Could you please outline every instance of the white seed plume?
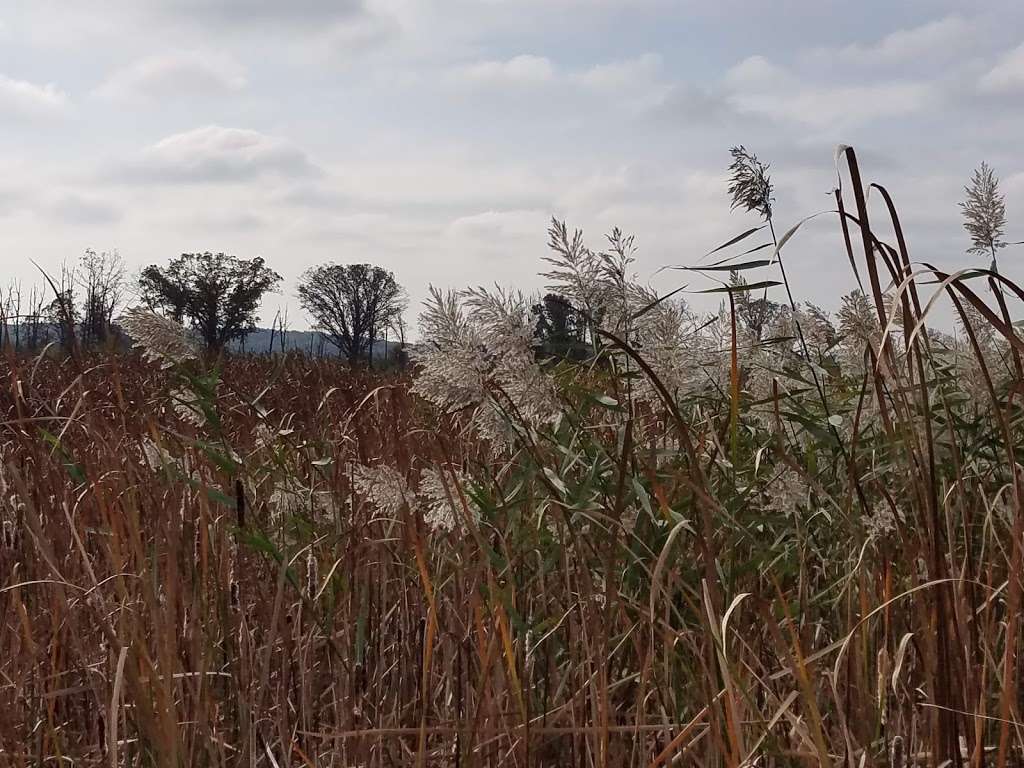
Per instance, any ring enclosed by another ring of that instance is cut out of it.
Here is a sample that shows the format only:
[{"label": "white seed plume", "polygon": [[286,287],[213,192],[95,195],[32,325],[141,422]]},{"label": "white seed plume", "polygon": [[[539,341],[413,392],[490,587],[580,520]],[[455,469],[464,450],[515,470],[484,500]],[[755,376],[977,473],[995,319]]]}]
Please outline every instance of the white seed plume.
[{"label": "white seed plume", "polygon": [[[419,494],[424,503],[423,519],[426,525],[434,531],[451,531],[460,529],[465,515],[457,488],[453,487],[451,473],[445,472],[443,477],[441,472],[431,467],[423,471],[420,479]],[[465,490],[468,479],[462,472],[455,471],[455,480],[463,490],[462,496],[466,498],[470,513],[474,519],[479,520],[480,511],[466,494]]]},{"label": "white seed plume", "polygon": [[127,310],[120,320],[120,325],[134,342],[136,347],[141,348],[147,360],[161,363],[161,367],[168,368],[199,356],[200,351],[197,345],[189,338],[185,329],[174,321],[142,308],[132,308]]},{"label": "white seed plume", "polygon": [[268,505],[271,521],[277,523],[283,518],[304,514],[319,517],[333,515],[335,507],[330,491],[312,489],[294,477],[290,476],[276,482],[268,501]]},{"label": "white seed plume", "polygon": [[197,427],[203,427],[206,423],[206,416],[200,404],[201,400],[199,396],[189,388],[183,387],[175,390],[170,393],[175,413],[184,421]]},{"label": "white seed plume", "polygon": [[420,320],[426,347],[415,358],[421,366],[412,391],[448,412],[467,411],[472,413],[471,425],[482,438],[493,441],[498,446],[511,445],[515,434],[513,422],[534,428],[554,422],[558,418],[560,410],[553,383],[536,362],[532,346],[535,321],[526,297],[521,292],[489,291],[479,287],[462,293],[443,292],[433,289]]},{"label": "white seed plume", "polygon": [[870,515],[862,516],[862,522],[870,539],[882,539],[896,532],[899,518],[896,513],[890,505],[883,501],[874,505]]},{"label": "white seed plume", "polygon": [[809,500],[810,489],[803,477],[799,473],[787,469],[767,487],[768,502],[765,509],[786,516],[796,516],[801,506],[806,506]]},{"label": "white seed plume", "polygon": [[353,469],[353,481],[356,491],[383,516],[396,516],[404,505],[414,498],[405,477],[395,468],[385,465],[377,465],[372,467],[358,466]]}]

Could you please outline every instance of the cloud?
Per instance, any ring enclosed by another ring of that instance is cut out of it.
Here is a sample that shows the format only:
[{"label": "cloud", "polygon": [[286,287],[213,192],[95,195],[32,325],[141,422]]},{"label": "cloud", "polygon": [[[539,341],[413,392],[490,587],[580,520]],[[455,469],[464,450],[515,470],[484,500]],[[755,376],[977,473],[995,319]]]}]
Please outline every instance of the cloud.
[{"label": "cloud", "polygon": [[313,175],[318,171],[305,153],[289,141],[250,130],[223,127],[213,125],[169,136],[146,149],[136,161],[122,169],[121,176],[130,181],[166,183],[239,182],[268,176],[293,177]]},{"label": "cloud", "polygon": [[364,0],[290,0],[286,3],[279,0],[158,0],[156,5],[161,11],[193,21],[237,28],[270,23],[291,26],[305,26],[314,27],[339,20],[358,16],[366,12]]},{"label": "cloud", "polygon": [[401,31],[401,26],[394,17],[367,13],[351,18],[344,19],[326,27],[317,43],[317,47],[335,59],[347,60],[359,54],[379,48],[396,37]]},{"label": "cloud", "polygon": [[821,84],[810,82],[760,56],[751,56],[728,70],[724,78],[728,102],[739,111],[761,115],[778,120],[796,123],[813,129],[834,130],[868,122],[881,118],[901,117],[919,112],[935,104],[940,96],[936,84],[912,80],[893,80],[854,85]]},{"label": "cloud", "polygon": [[572,79],[586,87],[601,91],[618,90],[652,82],[658,78],[662,65],[661,55],[653,53],[645,53],[639,57],[595,65],[573,75]]},{"label": "cloud", "polygon": [[345,163],[343,175],[328,170],[318,177],[302,179],[271,193],[274,200],[322,219],[326,212],[338,213],[369,212],[414,218],[446,217],[469,210],[489,209],[494,210],[542,209],[552,205],[552,193],[560,184],[547,169],[538,169],[528,164],[484,162],[480,157],[470,157],[436,147],[432,151],[396,156],[390,150],[381,150],[386,154],[366,159],[353,159]]},{"label": "cloud", "polygon": [[0,75],[0,116],[22,118],[37,118],[57,115],[66,111],[71,103],[66,93],[53,84],[41,85]]},{"label": "cloud", "polygon": [[103,225],[112,223],[120,219],[122,215],[120,209],[106,202],[74,193],[67,193],[52,201],[47,207],[47,212],[54,220],[75,225]]},{"label": "cloud", "polygon": [[97,95],[115,101],[150,102],[165,98],[195,95],[219,95],[243,89],[247,82],[244,68],[231,58],[221,55],[213,55],[192,51],[180,51],[158,55],[148,56],[114,72],[96,91]]},{"label": "cloud", "polygon": [[791,83],[793,79],[789,72],[783,68],[774,64],[762,55],[753,55],[744,59],[725,72],[724,81],[727,85],[736,88],[750,88],[785,85]]},{"label": "cloud", "polygon": [[1024,43],[1003,55],[997,64],[982,76],[979,81],[980,90],[990,93],[1006,94],[1024,91]]},{"label": "cloud", "polygon": [[737,117],[738,113],[721,92],[705,88],[689,83],[679,83],[668,88],[652,108],[652,115],[661,121],[676,125],[683,124],[690,126],[717,124]]},{"label": "cloud", "polygon": [[556,73],[551,60],[546,57],[526,54],[522,54],[506,60],[492,60],[480,61],[455,68],[450,74],[455,82],[488,87],[513,86],[534,86],[547,83],[555,79]]},{"label": "cloud", "polygon": [[845,60],[867,63],[879,63],[889,65],[896,63],[940,56],[949,56],[973,44],[976,38],[976,24],[958,15],[952,15],[911,28],[893,31],[872,44],[855,43],[838,49],[818,49],[818,55],[834,54]]},{"label": "cloud", "polygon": [[505,242],[510,238],[539,237],[548,225],[550,214],[545,211],[535,210],[517,210],[499,211],[491,210],[457,218],[448,225],[445,233],[454,239],[482,246],[488,244],[498,245]]},{"label": "cloud", "polygon": [[932,87],[927,84],[914,82],[895,82],[871,85],[838,87],[816,86],[803,87],[791,94],[779,94],[774,97],[761,98],[754,96],[741,97],[738,102],[748,110],[768,115],[776,114],[792,121],[816,128],[833,128],[868,122],[876,119],[906,116],[922,110],[934,102],[937,96]]},{"label": "cloud", "polygon": [[670,86],[660,80],[662,61],[660,54],[646,53],[636,57],[599,63],[574,71],[561,70],[549,57],[532,54],[521,54],[508,59],[480,60],[452,68],[448,73],[450,82],[491,88],[510,87],[526,88],[553,84],[573,86],[596,94],[627,93],[632,96],[650,99],[663,96]]}]

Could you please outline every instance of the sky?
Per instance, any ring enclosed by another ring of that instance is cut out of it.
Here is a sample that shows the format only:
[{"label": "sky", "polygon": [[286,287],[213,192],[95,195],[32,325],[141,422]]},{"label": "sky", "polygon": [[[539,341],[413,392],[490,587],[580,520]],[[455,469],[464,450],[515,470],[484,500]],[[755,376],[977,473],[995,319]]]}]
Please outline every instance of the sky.
[{"label": "sky", "polygon": [[[837,143],[856,147],[865,179],[883,184],[894,196],[914,259],[951,267],[973,265],[957,205],[971,170],[984,160],[997,169],[1007,200],[1009,240],[1024,240],[1024,4],[1017,0],[963,1],[699,0],[243,0],[0,0],[0,281],[40,282],[36,265],[52,272],[87,249],[119,252],[133,272],[188,251],[222,251],[246,258],[262,256],[285,280],[260,310],[265,322],[286,307],[292,328],[309,327],[295,295],[301,273],[315,264],[367,262],[390,268],[412,297],[411,322],[430,284],[445,288],[496,284],[540,290],[548,223],[553,215],[582,230],[596,249],[615,225],[637,236],[636,273],[659,290],[712,287],[707,280],[659,267],[688,264],[757,221],[731,209],[726,189],[730,146],[742,143],[771,165],[779,230],[832,204]],[[786,263],[796,296],[833,309],[854,284],[835,217],[813,219],[786,245]],[[1002,270],[1021,279],[1020,254],[1007,248]],[[710,297],[689,297],[700,308]]]}]

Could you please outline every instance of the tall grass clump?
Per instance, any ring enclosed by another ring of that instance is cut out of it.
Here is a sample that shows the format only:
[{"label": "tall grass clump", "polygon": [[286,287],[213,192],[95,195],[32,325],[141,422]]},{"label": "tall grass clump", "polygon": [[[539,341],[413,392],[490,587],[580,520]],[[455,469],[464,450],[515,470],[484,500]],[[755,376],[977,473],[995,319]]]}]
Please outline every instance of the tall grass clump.
[{"label": "tall grass clump", "polygon": [[[302,766],[815,766],[1017,765],[1023,758],[1019,621],[1022,583],[1020,336],[1012,319],[1024,292],[992,267],[947,273],[912,257],[890,194],[874,184],[871,210],[853,149],[841,148],[844,173],[835,198],[839,256],[864,286],[843,296],[835,314],[797,300],[782,270],[782,253],[801,225],[776,238],[768,167],[741,147],[733,152],[733,201],[764,220],[701,260],[678,266],[719,280],[706,289],[723,299],[719,312],[698,314],[675,292],[658,294],[633,276],[634,239],[615,229],[598,251],[562,222],[552,222],[543,275],[583,329],[586,360],[549,358],[538,352],[533,297],[503,289],[432,290],[421,317],[421,341],[411,375],[355,372],[334,362],[295,357],[205,360],[172,325],[139,311],[126,322],[148,357],[6,359],[0,505],[3,527],[0,652],[0,762],[11,765]],[[957,316],[956,333],[940,332],[929,315],[944,296]],[[764,290],[784,284],[788,301],[773,305]]]}]

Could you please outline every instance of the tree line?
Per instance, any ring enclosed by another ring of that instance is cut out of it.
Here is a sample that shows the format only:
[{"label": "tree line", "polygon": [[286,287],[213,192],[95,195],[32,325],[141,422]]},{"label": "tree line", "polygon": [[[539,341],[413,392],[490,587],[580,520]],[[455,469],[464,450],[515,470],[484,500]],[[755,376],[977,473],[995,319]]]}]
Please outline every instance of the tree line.
[{"label": "tree line", "polygon": [[[222,253],[184,253],[164,265],[150,264],[133,280],[118,252],[87,251],[77,262],[63,265],[58,275],[44,274],[44,285],[25,292],[19,283],[0,293],[0,344],[32,350],[54,342],[67,349],[105,345],[122,341],[115,317],[131,300],[188,328],[209,351],[216,354],[233,344],[244,349],[245,339],[257,329],[259,307],[266,294],[278,291],[283,278],[260,257],[248,259]],[[372,264],[328,264],[316,266],[303,273],[296,295],[322,339],[353,365],[371,358],[375,340],[392,333],[401,349],[406,343],[408,296],[391,271]],[[287,332],[287,315],[278,314],[271,327],[271,349],[276,333],[282,342]]]},{"label": "tree line", "polygon": [[[244,351],[246,338],[258,329],[258,310],[266,294],[278,291],[283,278],[260,257],[248,259],[222,253],[184,253],[163,265],[150,264],[132,280],[122,257],[115,252],[97,252],[90,249],[74,264],[65,264],[57,275],[45,274],[45,287],[34,287],[25,295],[18,284],[0,294],[0,344],[33,351],[55,341],[64,349],[100,346],[124,342],[115,320],[120,309],[133,301],[190,329],[212,354],[234,345]],[[331,263],[309,268],[300,279],[296,295],[321,339],[352,365],[372,359],[374,342],[391,334],[401,351],[406,345],[408,296],[391,271],[366,263],[345,264]],[[586,327],[566,298],[548,293],[535,306],[537,344],[546,354],[562,357],[584,357],[588,348]],[[270,350],[278,338],[283,351],[288,317],[279,313],[271,325]]]}]

